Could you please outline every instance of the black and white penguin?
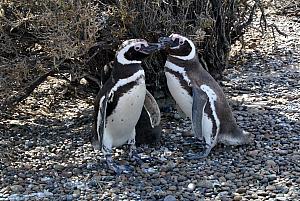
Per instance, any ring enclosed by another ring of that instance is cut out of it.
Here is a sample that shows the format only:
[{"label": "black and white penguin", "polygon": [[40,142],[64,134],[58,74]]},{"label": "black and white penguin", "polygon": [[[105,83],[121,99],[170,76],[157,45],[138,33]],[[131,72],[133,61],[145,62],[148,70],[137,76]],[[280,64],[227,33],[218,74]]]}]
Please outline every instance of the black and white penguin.
[{"label": "black and white penguin", "polygon": [[179,106],[183,111],[192,121],[192,128],[195,136],[199,139],[204,138],[206,145],[205,151],[201,154],[192,158],[200,158],[208,156],[212,148],[219,142],[229,145],[239,145],[249,143],[249,139],[245,132],[239,128],[233,115],[231,109],[221,88],[211,75],[205,70],[199,61],[197,54],[196,48],[193,42],[187,38],[178,34],[173,34],[168,37],[161,37],[158,41],[165,46],[165,50],[168,54],[167,60],[165,64],[165,73],[167,80],[167,85],[171,94]]},{"label": "black and white penguin", "polygon": [[[135,128],[136,128],[136,135],[135,139],[137,145],[146,144],[159,144],[159,143],[161,139],[161,134],[162,128],[160,125],[161,116],[159,107],[155,99],[150,92],[146,89],[146,94],[143,108],[139,119]],[[102,68],[100,75],[101,79],[98,81],[95,77],[96,81],[101,89],[104,84],[110,77],[113,69],[114,63],[114,61],[112,61],[108,63]]]},{"label": "black and white penguin", "polygon": [[117,173],[121,173],[123,171],[121,167],[115,164],[112,159],[112,148],[120,146],[126,143],[130,145],[130,156],[135,158],[135,136],[136,134],[135,127],[141,114],[146,94],[145,75],[141,65],[142,60],[160,48],[160,44],[152,44],[142,39],[133,39],[125,41],[117,51],[111,76],[105,83],[98,94],[95,103],[95,110],[93,130],[92,143],[95,149],[101,149],[106,159],[109,168],[113,170]]}]

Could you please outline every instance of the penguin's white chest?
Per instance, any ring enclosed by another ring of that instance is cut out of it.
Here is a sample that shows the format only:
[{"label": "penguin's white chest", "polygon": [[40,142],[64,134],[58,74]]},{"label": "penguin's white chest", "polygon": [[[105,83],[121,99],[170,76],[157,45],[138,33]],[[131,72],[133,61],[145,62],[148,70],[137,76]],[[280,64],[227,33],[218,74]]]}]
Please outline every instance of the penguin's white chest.
[{"label": "penguin's white chest", "polygon": [[192,114],[192,106],[193,100],[192,96],[189,95],[188,91],[185,90],[181,85],[179,80],[174,74],[167,72],[165,72],[165,73],[167,80],[167,84],[170,92],[172,96],[175,100],[176,102],[185,114],[190,118],[191,118]]},{"label": "penguin's white chest", "polygon": [[113,113],[108,117],[106,122],[106,126],[104,130],[103,143],[106,144],[110,144],[114,147],[120,146],[126,143],[130,139],[134,139],[135,135],[135,127],[141,114],[142,109],[144,104],[144,101],[146,93],[146,87],[144,79],[140,79],[138,83],[132,88],[127,92],[120,97],[116,107]]},{"label": "penguin's white chest", "polygon": [[[215,106],[216,96],[212,89],[209,87],[203,84],[204,88],[202,90],[208,95],[208,99],[206,104],[204,105],[203,112],[203,116],[201,117],[202,121],[202,130],[203,138],[204,136],[206,142],[210,144],[212,140],[211,136],[215,135],[213,133],[213,121],[216,121],[217,127],[217,134],[219,131],[219,121],[217,115],[215,111]],[[191,119],[192,119],[192,112],[193,98],[188,92],[188,91],[183,88],[178,77],[177,77],[173,74],[169,72],[165,72],[165,73],[167,80],[167,84],[170,92],[172,96],[175,100],[176,102],[186,115]],[[212,111],[212,114],[208,114],[204,112],[205,107],[211,107]],[[185,81],[189,78],[184,77]],[[174,66],[172,70],[176,70],[174,68]]]}]

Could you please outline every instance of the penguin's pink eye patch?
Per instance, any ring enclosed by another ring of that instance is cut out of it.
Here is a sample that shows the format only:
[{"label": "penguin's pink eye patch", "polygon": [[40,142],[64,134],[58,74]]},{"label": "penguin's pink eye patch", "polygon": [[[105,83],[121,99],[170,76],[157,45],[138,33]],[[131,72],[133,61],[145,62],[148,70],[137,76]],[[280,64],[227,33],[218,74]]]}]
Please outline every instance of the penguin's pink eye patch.
[{"label": "penguin's pink eye patch", "polygon": [[138,45],[133,48],[137,51],[138,51],[142,48],[140,47],[142,46]]}]

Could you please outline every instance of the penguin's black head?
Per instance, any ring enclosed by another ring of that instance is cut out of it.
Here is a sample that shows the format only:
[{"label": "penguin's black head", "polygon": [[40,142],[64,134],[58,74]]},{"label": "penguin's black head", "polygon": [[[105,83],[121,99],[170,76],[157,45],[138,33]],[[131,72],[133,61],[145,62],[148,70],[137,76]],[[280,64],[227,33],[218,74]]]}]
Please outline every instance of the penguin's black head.
[{"label": "penguin's black head", "polygon": [[172,34],[168,37],[163,37],[159,38],[159,42],[168,54],[174,57],[185,60],[189,60],[194,58],[196,54],[196,50],[195,46],[193,42],[187,38],[178,34]]},{"label": "penguin's black head", "polygon": [[117,61],[122,64],[130,64],[139,63],[148,56],[152,53],[160,49],[162,45],[161,43],[148,43],[146,40],[142,39],[130,39],[132,40],[127,40],[123,42],[116,54]]}]

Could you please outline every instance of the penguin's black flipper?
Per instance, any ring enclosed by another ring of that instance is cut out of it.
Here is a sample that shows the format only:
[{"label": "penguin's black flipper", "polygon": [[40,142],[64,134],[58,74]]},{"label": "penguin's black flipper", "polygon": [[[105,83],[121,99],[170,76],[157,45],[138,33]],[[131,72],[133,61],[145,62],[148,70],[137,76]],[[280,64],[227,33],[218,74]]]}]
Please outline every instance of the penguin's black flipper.
[{"label": "penguin's black flipper", "polygon": [[105,129],[106,115],[107,104],[109,97],[109,91],[107,92],[95,100],[99,100],[99,104],[97,108],[96,109],[96,114],[94,126],[94,130],[92,140],[92,144],[95,149],[101,150],[103,145],[102,141],[103,139],[104,127]]},{"label": "penguin's black flipper", "polygon": [[150,121],[152,128],[153,128],[159,125],[160,123],[161,118],[160,111],[159,107],[156,101],[149,91],[147,90],[146,89],[146,94],[144,103],[144,107],[147,112],[150,119]]},{"label": "penguin's black flipper", "polygon": [[199,88],[197,87],[193,87],[192,89],[193,95],[192,114],[192,128],[194,132],[195,137],[196,137],[201,140],[203,136],[202,133],[202,121],[204,109],[206,104],[208,100],[208,97],[206,93]]}]

